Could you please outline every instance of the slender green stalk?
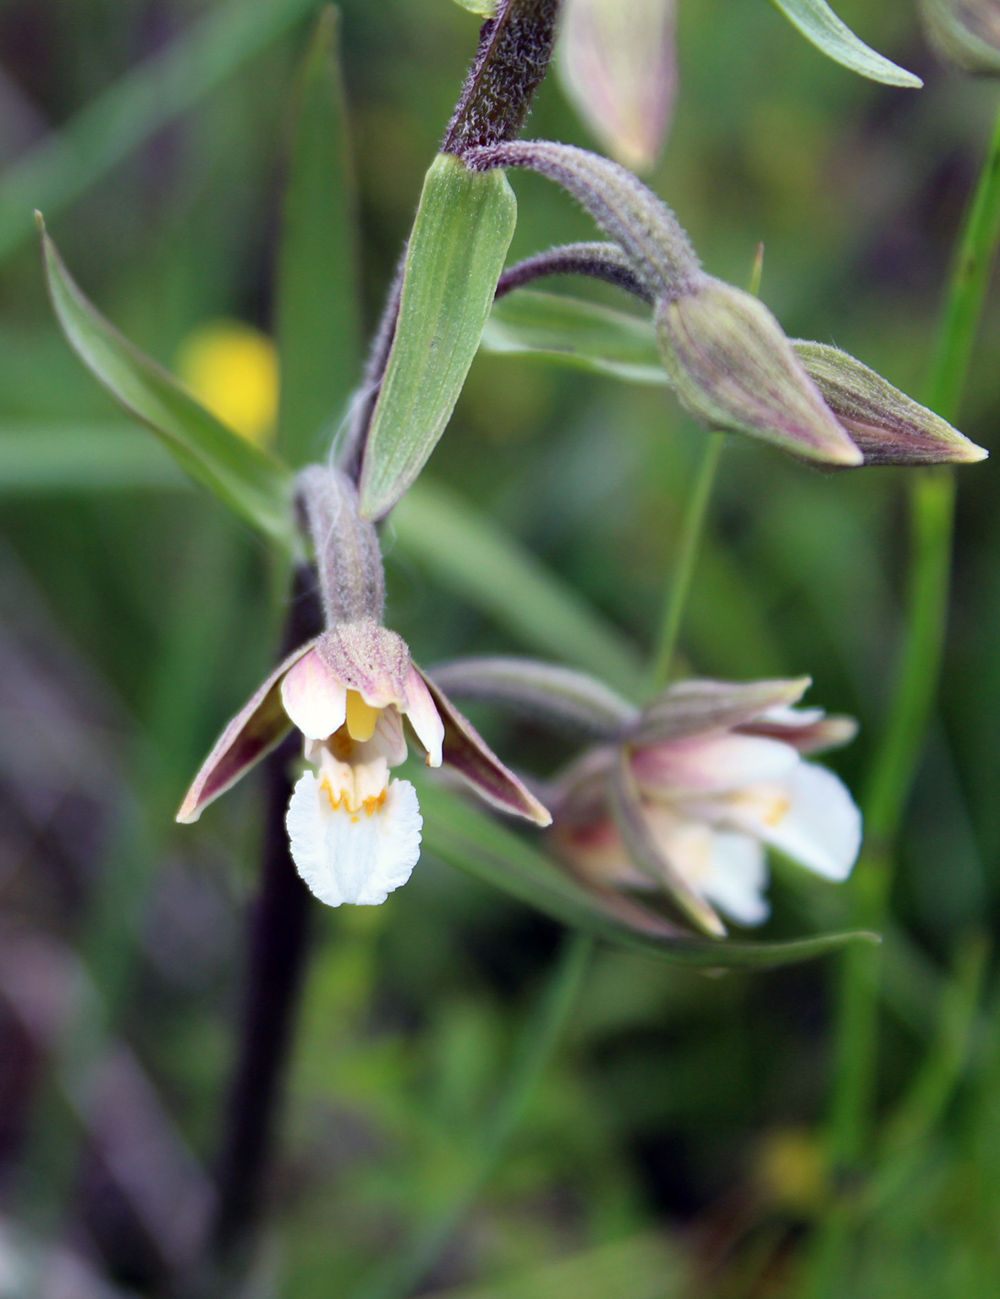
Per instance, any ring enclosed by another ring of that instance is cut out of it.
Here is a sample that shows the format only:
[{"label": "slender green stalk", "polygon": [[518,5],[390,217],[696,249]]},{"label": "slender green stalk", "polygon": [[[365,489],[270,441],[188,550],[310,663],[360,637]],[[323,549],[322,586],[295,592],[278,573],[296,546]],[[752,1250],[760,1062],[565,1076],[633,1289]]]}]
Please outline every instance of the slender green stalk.
[{"label": "slender green stalk", "polygon": [[714,432],[708,435],[694,487],[685,512],[675,570],[664,606],[659,639],[651,673],[651,685],[654,692],[662,689],[668,682],[687,599],[690,591],[721,453],[725,442],[725,433]]},{"label": "slender green stalk", "polygon": [[[937,690],[946,631],[955,499],[954,471],[946,466],[914,471],[910,479],[911,549],[907,629],[897,686],[883,743],[877,754],[865,802],[867,846],[856,869],[853,884],[853,923],[878,928],[886,917],[895,866],[894,845],[921,754],[927,726]],[[928,392],[928,404],[946,419],[956,419],[1000,234],[1000,115],[962,236],[952,274]],[[855,950],[844,955],[837,1020],[835,1080],[828,1149],[835,1171],[850,1185],[869,1146],[876,1059],[879,963],[877,952]],[[834,1207],[820,1237],[810,1293],[829,1294],[840,1271],[853,1217],[843,1201]]]},{"label": "slender green stalk", "polygon": [[522,1119],[539,1082],[560,1041],[577,996],[593,949],[593,939],[579,932],[572,932],[566,937],[560,961],[544,995],[526,1027],[506,1088],[496,1107],[484,1125],[464,1171],[446,1203],[417,1225],[411,1236],[354,1293],[351,1299],[402,1299],[419,1285],[441,1254],[496,1167],[510,1139]]}]

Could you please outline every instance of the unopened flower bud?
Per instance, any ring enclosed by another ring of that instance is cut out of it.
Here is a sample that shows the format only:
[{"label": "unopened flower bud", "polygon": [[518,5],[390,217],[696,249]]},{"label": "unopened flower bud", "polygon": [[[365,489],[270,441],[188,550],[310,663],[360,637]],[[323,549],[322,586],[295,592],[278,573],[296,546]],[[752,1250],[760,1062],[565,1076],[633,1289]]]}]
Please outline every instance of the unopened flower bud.
[{"label": "unopened flower bud", "polygon": [[920,8],[929,41],[941,57],[973,75],[1000,76],[1000,0],[921,0]]},{"label": "unopened flower bud", "polygon": [[829,407],[863,453],[865,464],[973,463],[986,458],[988,454],[939,416],[907,396],[858,360],[837,348],[819,343],[796,341],[793,346]]},{"label": "unopened flower bud", "polygon": [[569,98],[605,148],[622,164],[640,173],[654,167],[669,125],[676,83],[675,34],[676,0],[590,0],[566,0],[562,21],[560,73]]},{"label": "unopened flower bud", "polygon": [[822,463],[847,467],[863,464],[862,454],[831,412],[772,313],[755,296],[705,275],[692,292],[660,303],[655,317],[660,354],[682,406],[692,415],[711,428],[745,433],[769,441],[796,455]]}]

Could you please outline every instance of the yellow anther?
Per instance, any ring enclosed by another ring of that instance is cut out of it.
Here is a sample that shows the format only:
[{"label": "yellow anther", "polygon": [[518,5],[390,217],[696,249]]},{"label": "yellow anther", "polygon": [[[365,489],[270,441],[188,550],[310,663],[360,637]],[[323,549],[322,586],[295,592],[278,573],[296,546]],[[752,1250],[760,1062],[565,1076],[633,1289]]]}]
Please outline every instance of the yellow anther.
[{"label": "yellow anther", "polygon": [[348,690],[346,708],[346,724],[349,735],[355,742],[364,742],[370,740],[374,734],[380,711],[368,705],[357,691]]}]

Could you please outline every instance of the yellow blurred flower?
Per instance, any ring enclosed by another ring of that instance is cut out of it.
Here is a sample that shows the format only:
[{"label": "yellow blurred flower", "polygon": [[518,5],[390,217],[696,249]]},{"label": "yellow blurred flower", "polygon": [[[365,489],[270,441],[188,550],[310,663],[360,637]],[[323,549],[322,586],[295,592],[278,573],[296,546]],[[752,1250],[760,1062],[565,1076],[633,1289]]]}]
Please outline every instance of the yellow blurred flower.
[{"label": "yellow blurred flower", "polygon": [[785,1210],[807,1214],[814,1212],[823,1204],[829,1190],[827,1165],[820,1143],[812,1133],[802,1128],[775,1129],[765,1136],[759,1148],[755,1171],[760,1188],[768,1202]]},{"label": "yellow blurred flower", "polygon": [[258,444],[268,443],[273,436],[278,411],[279,377],[277,353],[272,340],[261,332],[239,321],[222,319],[205,323],[190,333],[181,343],[176,362],[177,374],[210,411],[239,434]]}]

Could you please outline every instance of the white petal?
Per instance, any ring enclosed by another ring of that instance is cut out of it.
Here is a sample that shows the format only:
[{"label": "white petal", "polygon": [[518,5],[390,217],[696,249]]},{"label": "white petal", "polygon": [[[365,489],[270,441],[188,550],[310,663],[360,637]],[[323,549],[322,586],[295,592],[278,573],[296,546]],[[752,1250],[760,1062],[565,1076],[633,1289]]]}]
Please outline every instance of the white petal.
[{"label": "white petal", "polygon": [[800,708],[784,705],[778,705],[761,713],[754,721],[777,725],[791,727],[803,727],[812,725],[824,718],[826,710],[818,707]]},{"label": "white petal", "polygon": [[406,714],[416,734],[427,753],[427,764],[432,767],[440,767],[442,762],[442,748],[445,732],[443,722],[429,690],[418,671],[411,665],[406,681],[407,706]]},{"label": "white petal", "polygon": [[311,650],[296,663],[285,676],[281,685],[282,702],[286,712],[298,729],[309,739],[322,740],[330,736],[344,724],[346,717],[346,687],[335,679],[319,658],[315,650]]},{"label": "white petal", "polygon": [[409,782],[394,780],[388,787],[385,804],[371,815],[363,811],[353,815],[342,807],[334,810],[315,775],[308,770],[295,785],[286,820],[293,860],[310,890],[327,905],[336,906],[346,903],[375,906],[385,901],[388,894],[407,881],[419,857],[422,823],[415,790]]},{"label": "white petal", "polygon": [[862,838],[862,815],[838,776],[818,764],[802,762],[781,787],[787,802],[787,810],[780,817],[761,815],[762,801],[753,802],[753,790],[747,790],[748,799],[733,800],[733,819],[743,828],[805,867],[831,880],[842,881],[848,877],[859,852]]},{"label": "white petal", "polygon": [[397,766],[404,762],[409,754],[403,730],[402,719],[395,707],[391,705],[380,713],[373,736],[370,740],[354,745],[355,756],[351,761],[370,762],[376,757],[384,757],[390,767]]},{"label": "white petal", "polygon": [[763,895],[768,879],[764,850],[756,840],[746,835],[716,830],[704,822],[682,819],[666,808],[651,806],[646,809],[646,816],[661,852],[671,865],[698,894],[739,924],[758,925],[767,919],[770,909]]},{"label": "white petal", "polygon": [[764,896],[769,877],[764,849],[756,840],[746,835],[724,832],[715,832],[712,837],[712,859],[710,875],[701,890],[708,901],[736,923],[746,926],[753,926],[765,923],[770,913],[770,906]]},{"label": "white petal", "polygon": [[795,749],[779,740],[731,733],[715,733],[636,750],[633,766],[635,775],[643,789],[653,797],[673,795],[715,793],[738,789],[748,783],[772,780],[785,776],[798,764],[799,758]]}]

